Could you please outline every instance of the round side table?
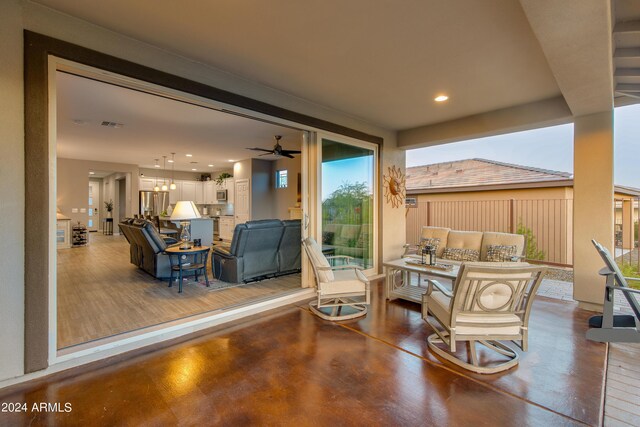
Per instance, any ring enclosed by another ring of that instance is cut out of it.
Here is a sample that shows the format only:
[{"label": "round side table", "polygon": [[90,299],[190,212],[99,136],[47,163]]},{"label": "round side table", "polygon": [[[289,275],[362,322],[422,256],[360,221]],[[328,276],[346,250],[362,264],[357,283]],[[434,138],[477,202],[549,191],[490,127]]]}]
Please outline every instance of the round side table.
[{"label": "round side table", "polygon": [[178,245],[165,249],[165,253],[169,256],[171,268],[169,287],[172,287],[173,282],[174,272],[178,272],[179,288],[179,293],[182,293],[183,281],[183,275],[190,273],[194,275],[197,282],[201,271],[205,278],[206,286],[210,287],[206,269],[210,248],[207,246],[193,247],[189,249],[180,249]]}]

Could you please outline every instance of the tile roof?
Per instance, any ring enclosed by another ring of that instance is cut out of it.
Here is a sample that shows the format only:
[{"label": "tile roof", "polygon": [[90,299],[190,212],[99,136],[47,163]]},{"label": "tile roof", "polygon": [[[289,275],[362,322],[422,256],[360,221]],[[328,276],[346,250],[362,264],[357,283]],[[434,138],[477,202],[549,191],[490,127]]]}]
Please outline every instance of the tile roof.
[{"label": "tile roof", "polygon": [[563,181],[572,179],[572,174],[564,172],[543,169],[477,158],[405,168],[407,176],[406,183],[407,190],[464,187],[526,183],[557,181]]}]

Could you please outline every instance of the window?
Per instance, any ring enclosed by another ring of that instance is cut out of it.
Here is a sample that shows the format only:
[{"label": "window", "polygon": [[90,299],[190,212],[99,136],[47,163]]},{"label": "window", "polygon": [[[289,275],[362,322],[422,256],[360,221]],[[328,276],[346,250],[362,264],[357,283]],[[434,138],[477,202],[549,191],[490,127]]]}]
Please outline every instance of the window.
[{"label": "window", "polygon": [[276,172],[276,188],[287,188],[288,181],[287,176],[287,170],[279,170],[277,171]]}]

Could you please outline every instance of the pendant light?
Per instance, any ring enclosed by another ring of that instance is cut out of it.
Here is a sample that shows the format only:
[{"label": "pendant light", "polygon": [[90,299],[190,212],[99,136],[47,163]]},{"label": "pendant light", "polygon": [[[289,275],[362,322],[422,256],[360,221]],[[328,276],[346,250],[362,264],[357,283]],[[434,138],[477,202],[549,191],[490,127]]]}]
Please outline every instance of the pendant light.
[{"label": "pendant light", "polygon": [[[157,180],[157,176],[155,176],[154,181],[155,181],[154,192],[156,192],[160,191],[160,187],[158,185]],[[159,168],[159,164],[158,163],[159,159],[155,159],[155,168]]]},{"label": "pendant light", "polygon": [[170,153],[172,154],[172,177],[170,187],[171,190],[175,190],[177,187],[174,181],[174,168],[175,162],[174,155],[175,157],[175,152]]},{"label": "pendant light", "polygon": [[162,191],[167,191],[168,189],[168,187],[166,183],[166,176],[165,178],[166,172],[166,157],[168,156],[163,156],[163,180]]}]

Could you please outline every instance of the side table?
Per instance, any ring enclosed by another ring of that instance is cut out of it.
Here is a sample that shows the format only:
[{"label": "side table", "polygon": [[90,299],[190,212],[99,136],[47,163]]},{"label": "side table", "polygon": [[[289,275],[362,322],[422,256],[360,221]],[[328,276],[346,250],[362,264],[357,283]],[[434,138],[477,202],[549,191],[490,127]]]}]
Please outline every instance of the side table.
[{"label": "side table", "polygon": [[174,272],[178,272],[179,288],[179,293],[182,293],[183,281],[183,275],[186,273],[193,273],[197,282],[201,271],[205,278],[206,286],[209,287],[208,275],[206,271],[210,248],[207,246],[193,247],[189,249],[180,249],[178,245],[165,249],[165,253],[169,256],[171,268],[169,287],[172,287],[173,282]]}]

